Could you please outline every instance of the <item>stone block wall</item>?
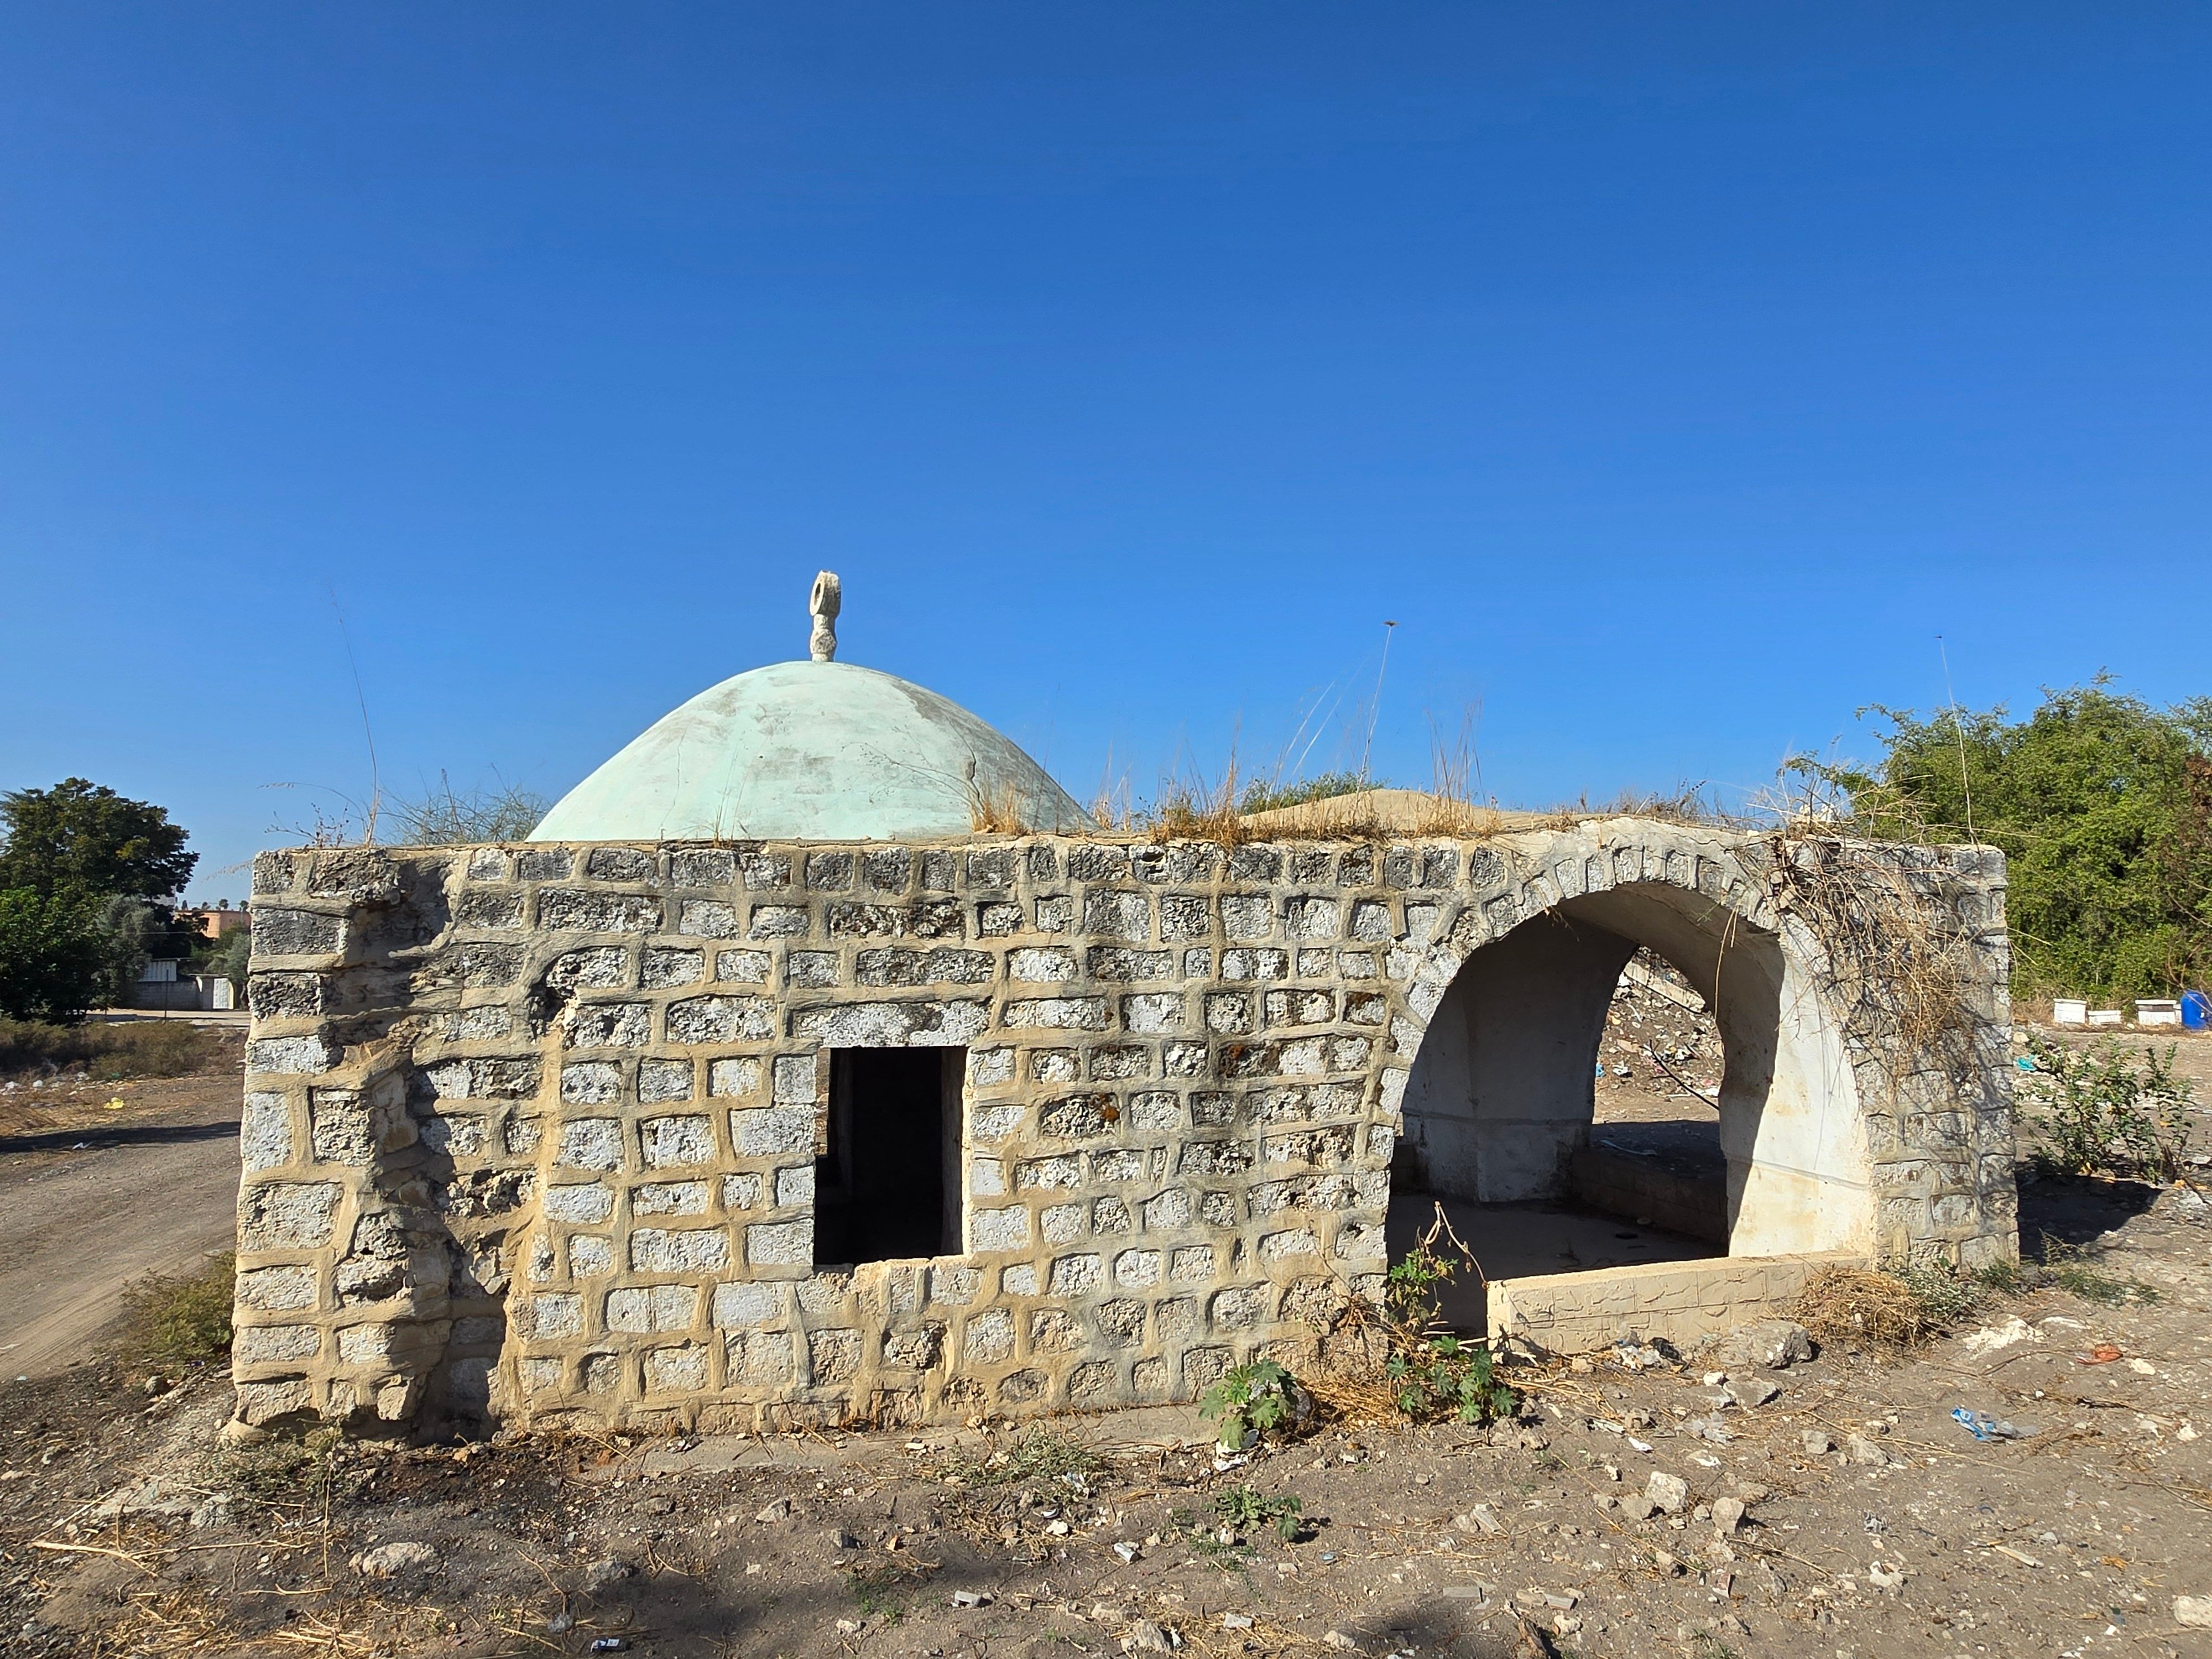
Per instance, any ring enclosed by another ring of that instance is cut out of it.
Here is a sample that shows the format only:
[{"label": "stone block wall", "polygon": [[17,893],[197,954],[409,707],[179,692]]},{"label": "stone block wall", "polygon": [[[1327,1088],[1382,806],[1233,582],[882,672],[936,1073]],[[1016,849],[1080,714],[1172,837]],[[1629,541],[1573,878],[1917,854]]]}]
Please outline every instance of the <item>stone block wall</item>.
[{"label": "stone block wall", "polygon": [[[1622,884],[1667,884],[1807,952],[1772,902],[1771,849],[1757,838],[1626,819],[1467,842],[1163,844],[1042,836],[940,844],[547,845],[299,850],[257,861],[235,1359],[242,1421],[305,1414],[395,1425],[498,1419],[732,1429],[1089,1407],[1193,1397],[1231,1364],[1263,1352],[1310,1364],[1346,1297],[1377,1291],[1399,1102],[1425,1023],[1468,953],[1572,896]],[[1887,1248],[1971,1258],[2012,1249],[2009,1163],[2000,1194],[1979,1148],[2007,1135],[2001,865],[1990,854],[1897,849],[1937,872],[1975,943],[1972,1063],[1941,1085],[1856,1006],[1832,1010],[1852,1050]],[[890,1046],[963,1048],[959,1255],[817,1269],[812,1200],[832,1049]]]}]

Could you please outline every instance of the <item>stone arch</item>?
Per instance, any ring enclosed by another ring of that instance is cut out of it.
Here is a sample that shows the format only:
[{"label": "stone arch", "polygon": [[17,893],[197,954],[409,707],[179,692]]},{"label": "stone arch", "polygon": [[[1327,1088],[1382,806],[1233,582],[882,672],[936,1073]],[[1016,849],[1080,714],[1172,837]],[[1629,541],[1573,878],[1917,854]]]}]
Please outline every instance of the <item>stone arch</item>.
[{"label": "stone arch", "polygon": [[1726,1174],[1726,1252],[1741,1257],[1868,1249],[1875,1230],[1868,1127],[1841,1024],[1817,987],[1817,953],[1798,948],[1759,881],[1683,834],[1622,846],[1571,834],[1516,892],[1492,898],[1430,946],[1412,988],[1396,1047],[1407,1058],[1395,1179],[1413,1177],[1442,1195],[1486,1204],[1553,1197],[1564,1188],[1566,1159],[1585,1142],[1593,1115],[1593,1067],[1613,990],[1625,963],[1640,945],[1673,963],[1713,1008],[1727,1054],[1719,1109]]}]

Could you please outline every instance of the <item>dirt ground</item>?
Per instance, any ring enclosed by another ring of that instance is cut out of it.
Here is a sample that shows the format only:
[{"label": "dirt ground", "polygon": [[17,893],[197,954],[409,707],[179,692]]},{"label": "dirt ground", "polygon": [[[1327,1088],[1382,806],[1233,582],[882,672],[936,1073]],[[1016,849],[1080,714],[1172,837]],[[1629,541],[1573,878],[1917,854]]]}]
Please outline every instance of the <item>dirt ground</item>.
[{"label": "dirt ground", "polygon": [[102,1083],[70,1073],[0,1079],[0,1376],[42,1377],[85,1363],[100,1334],[120,1313],[124,1285],[147,1273],[176,1274],[198,1267],[209,1253],[228,1249],[234,1231],[243,1033],[225,1029],[215,1070],[194,1076]]},{"label": "dirt ground", "polygon": [[[1718,1355],[1626,1355],[1510,1370],[1525,1399],[1519,1420],[1496,1429],[1337,1421],[1221,1468],[1189,1408],[925,1431],[699,1440],[509,1437],[487,1444],[409,1448],[314,1441],[219,1449],[227,1381],[204,1368],[151,1385],[125,1356],[0,1390],[0,1656],[261,1654],[1041,1656],[1117,1653],[1692,1656],[2212,1655],[2212,1631],[2179,1623],[2175,1600],[2212,1593],[2212,1208],[2189,1188],[2046,1177],[2023,1184],[2022,1239],[2067,1267],[2069,1284],[1984,1297],[1941,1341],[1903,1354],[1838,1343],[1786,1370]],[[1222,1500],[1297,1498],[1294,1538],[1248,1519],[1223,1527]],[[1979,1442],[1953,1410],[2008,1419],[2022,1437]],[[1643,1514],[1657,1475],[1683,1482],[1680,1510]],[[2197,1042],[2185,1063],[2212,1071],[2212,1045]]]}]

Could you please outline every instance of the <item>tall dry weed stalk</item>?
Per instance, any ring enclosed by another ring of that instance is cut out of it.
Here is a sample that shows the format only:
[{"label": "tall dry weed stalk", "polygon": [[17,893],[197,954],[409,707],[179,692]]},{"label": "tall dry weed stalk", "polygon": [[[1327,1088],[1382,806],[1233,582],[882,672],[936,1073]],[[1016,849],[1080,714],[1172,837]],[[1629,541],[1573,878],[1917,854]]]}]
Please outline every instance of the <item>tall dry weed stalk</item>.
[{"label": "tall dry weed stalk", "polygon": [[984,789],[971,775],[967,786],[970,825],[972,832],[1017,836],[1029,834],[1032,827],[1027,820],[1024,800],[1016,785],[1009,781],[994,789]]}]

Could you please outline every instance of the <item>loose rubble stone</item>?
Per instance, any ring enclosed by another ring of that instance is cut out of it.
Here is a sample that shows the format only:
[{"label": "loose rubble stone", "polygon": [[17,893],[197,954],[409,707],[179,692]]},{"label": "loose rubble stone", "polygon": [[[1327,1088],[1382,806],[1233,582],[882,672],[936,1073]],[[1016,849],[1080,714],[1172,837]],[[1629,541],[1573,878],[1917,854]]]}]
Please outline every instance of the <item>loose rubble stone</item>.
[{"label": "loose rubble stone", "polygon": [[1778,1397],[1781,1391],[1779,1386],[1765,1378],[1747,1377],[1731,1381],[1727,1387],[1727,1395],[1737,1406],[1746,1408],[1753,1408],[1767,1404]]},{"label": "loose rubble stone", "polygon": [[439,1552],[430,1545],[415,1540],[395,1540],[374,1547],[356,1555],[351,1560],[355,1571],[365,1577],[389,1578],[408,1573],[428,1573],[438,1569],[442,1560]]},{"label": "loose rubble stone", "polygon": [[1757,1366],[1776,1370],[1814,1359],[1816,1351],[1810,1336],[1802,1325],[1783,1319],[1764,1319],[1741,1327],[1724,1338],[1717,1351],[1723,1364],[1732,1368]]},{"label": "loose rubble stone", "polygon": [[1669,1514],[1680,1514],[1687,1504],[1689,1493],[1688,1483],[1682,1478],[1661,1471],[1653,1471],[1649,1477],[1646,1486],[1646,1495],[1660,1509]]}]

